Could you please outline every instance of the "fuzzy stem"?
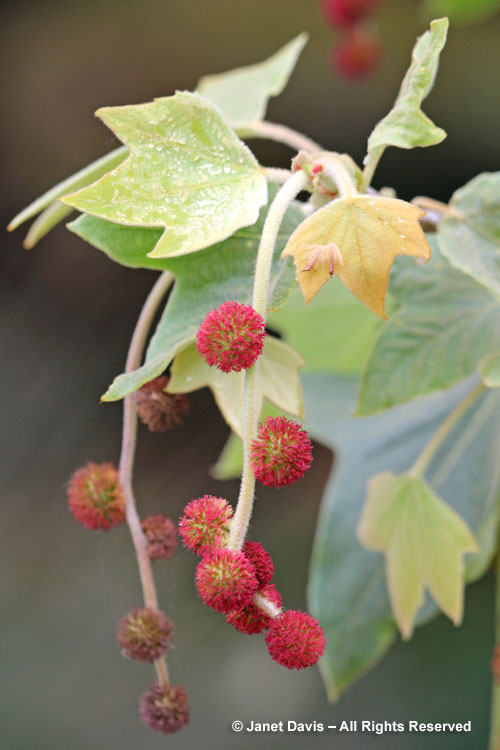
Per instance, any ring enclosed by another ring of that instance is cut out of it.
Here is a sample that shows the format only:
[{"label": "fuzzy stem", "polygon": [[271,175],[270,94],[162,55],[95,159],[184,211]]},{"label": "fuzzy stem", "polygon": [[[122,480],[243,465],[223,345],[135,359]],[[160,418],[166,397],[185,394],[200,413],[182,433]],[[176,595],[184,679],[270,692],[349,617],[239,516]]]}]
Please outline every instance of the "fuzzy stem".
[{"label": "fuzzy stem", "polygon": [[[125,497],[126,518],[136,554],[145,606],[154,610],[158,610],[158,602],[151,562],[148,555],[147,544],[136,506],[132,483],[137,431],[137,420],[135,394],[131,393],[124,398],[122,446],[119,467],[119,475]],[[134,371],[140,365],[145,345],[150,328],[159,305],[173,280],[173,275],[165,271],[158,279],[151,291],[137,321],[128,352],[126,364],[126,372]],[[167,665],[164,659],[154,661],[159,683],[166,689],[169,685]]]},{"label": "fuzzy stem", "polygon": [[414,205],[423,210],[436,212],[447,218],[463,218],[461,214],[452,207],[447,204],[425,196],[417,196],[410,201]]},{"label": "fuzzy stem", "polygon": [[[489,750],[500,750],[500,685],[497,681],[494,669],[493,679],[490,730]],[[497,553],[495,571],[496,575],[495,594],[495,649],[500,642],[500,539],[497,548]]]},{"label": "fuzzy stem", "polygon": [[322,155],[320,162],[322,166],[322,178],[330,179],[336,186],[340,197],[348,197],[357,194],[357,189],[353,179],[347,168],[338,155],[331,153]]},{"label": "fuzzy stem", "polygon": [[251,122],[240,122],[235,125],[235,132],[242,138],[247,139],[256,138],[267,139],[282,143],[291,147],[293,150],[300,151],[314,152],[323,150],[321,146],[306,136],[286,126],[266,121],[255,121]]},{"label": "fuzzy stem", "polygon": [[408,473],[411,477],[418,478],[423,476],[433,458],[448,435],[462,417],[474,403],[486,390],[486,386],[481,382],[456,406],[443,422],[419,455]]},{"label": "fuzzy stem", "polygon": [[[238,503],[232,521],[228,544],[229,549],[240,550],[244,543],[253,508],[255,485],[255,478],[250,463],[252,441],[256,438],[258,421],[257,392],[258,363],[244,372],[243,413],[243,469]],[[278,233],[287,208],[301,190],[307,185],[308,177],[302,170],[295,173],[281,188],[276,195],[269,209],[263,228],[257,257],[254,282],[253,301],[254,308],[266,321],[270,272]]]},{"label": "fuzzy stem", "polygon": [[262,595],[257,593],[253,599],[253,603],[261,609],[264,613],[268,615],[272,618],[274,618],[280,614],[282,610],[278,607],[266,597]]},{"label": "fuzzy stem", "polygon": [[274,183],[283,184],[290,178],[292,174],[291,170],[271,167],[263,167],[264,174],[267,180]]}]

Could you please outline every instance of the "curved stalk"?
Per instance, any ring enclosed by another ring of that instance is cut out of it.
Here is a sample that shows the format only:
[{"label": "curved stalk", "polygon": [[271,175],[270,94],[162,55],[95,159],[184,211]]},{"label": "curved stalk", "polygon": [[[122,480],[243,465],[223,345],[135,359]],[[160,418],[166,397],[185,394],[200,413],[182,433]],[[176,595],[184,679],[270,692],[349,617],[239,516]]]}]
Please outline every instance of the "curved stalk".
[{"label": "curved stalk", "polygon": [[234,127],[235,131],[241,138],[246,139],[256,138],[272,140],[287,145],[295,151],[301,151],[314,152],[323,150],[321,146],[306,136],[286,126],[266,121],[254,121],[252,122],[238,122]]},{"label": "curved stalk", "polygon": [[[119,477],[124,491],[127,522],[136,554],[145,606],[152,609],[158,610],[158,601],[152,568],[147,549],[147,541],[142,529],[136,506],[132,483],[137,431],[137,419],[135,397],[133,393],[124,397],[122,445],[119,467]],[[151,325],[159,305],[173,280],[171,272],[164,272],[158,279],[149,295],[138,319],[129,348],[126,364],[126,372],[133,371],[140,366],[145,345]],[[154,662],[159,683],[166,689],[169,684],[168,670],[165,659],[161,658]]]},{"label": "curved stalk", "polygon": [[[238,503],[232,521],[228,544],[228,548],[240,550],[243,546],[252,512],[255,488],[255,478],[250,463],[250,455],[251,445],[256,436],[258,419],[256,395],[257,391],[258,363],[244,372],[243,417],[243,469]],[[267,214],[262,233],[256,263],[253,296],[253,307],[266,321],[270,271],[278,233],[286,210],[298,193],[306,187],[309,179],[303,170],[295,173],[281,188],[276,195]]]}]

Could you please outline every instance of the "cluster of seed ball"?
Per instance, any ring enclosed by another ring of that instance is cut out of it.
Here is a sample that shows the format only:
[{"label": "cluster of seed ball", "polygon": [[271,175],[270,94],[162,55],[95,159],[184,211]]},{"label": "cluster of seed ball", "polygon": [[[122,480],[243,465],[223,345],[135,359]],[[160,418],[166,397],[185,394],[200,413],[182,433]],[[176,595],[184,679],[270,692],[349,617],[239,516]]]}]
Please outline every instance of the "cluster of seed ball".
[{"label": "cluster of seed ball", "polygon": [[[78,521],[92,530],[107,530],[126,520],[125,498],[116,467],[108,463],[100,464],[90,463],[75,472],[68,483],[68,497],[69,507]],[[121,618],[117,627],[117,639],[123,656],[138,661],[152,663],[166,654],[173,644],[173,624],[164,612],[148,607],[132,609]],[[139,710],[142,721],[148,728],[164,733],[173,733],[185,726],[189,719],[189,707],[186,689],[180,685],[163,686],[157,682],[141,695]],[[148,556],[152,560],[166,560],[174,554],[178,546],[177,528],[173,521],[164,515],[158,514],[146,517],[141,524],[147,543]]]},{"label": "cluster of seed ball", "polygon": [[196,569],[195,579],[197,591],[204,602],[218,612],[225,614],[227,622],[239,631],[250,635],[266,631],[265,639],[271,657],[278,663],[290,669],[303,669],[316,663],[325,649],[325,638],[319,623],[312,617],[301,611],[281,611],[282,601],[281,595],[272,582],[274,566],[269,554],[259,542],[246,541],[241,551],[226,547],[233,510],[225,499],[208,495],[189,502],[179,523],[179,532],[186,546],[202,558]]},{"label": "cluster of seed ball", "polygon": [[340,30],[341,34],[332,47],[331,56],[332,67],[347,78],[356,79],[362,79],[372,72],[379,63],[381,56],[380,44],[373,30],[374,24],[366,25],[365,20],[376,11],[378,0],[321,0],[322,12],[327,23],[336,30]]}]

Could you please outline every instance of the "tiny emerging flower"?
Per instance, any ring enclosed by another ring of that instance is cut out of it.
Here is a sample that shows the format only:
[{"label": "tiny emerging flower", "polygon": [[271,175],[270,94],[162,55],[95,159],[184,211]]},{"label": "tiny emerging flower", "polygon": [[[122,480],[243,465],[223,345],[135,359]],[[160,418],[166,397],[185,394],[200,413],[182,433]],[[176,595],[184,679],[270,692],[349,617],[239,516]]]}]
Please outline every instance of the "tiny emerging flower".
[{"label": "tiny emerging flower", "polygon": [[251,449],[251,464],[257,480],[266,486],[282,487],[293,483],[302,477],[312,462],[312,444],[306,432],[296,423],[284,417],[268,417],[260,424],[257,439],[253,441]]},{"label": "tiny emerging flower", "polygon": [[258,583],[253,565],[249,562],[243,553],[230,549],[217,547],[206,553],[196,570],[196,586],[200,596],[206,604],[219,612],[226,613],[232,610],[239,609],[248,605],[257,591]]},{"label": "tiny emerging flower", "polygon": [[305,612],[289,610],[280,614],[273,619],[267,631],[265,639],[271,658],[279,664],[290,669],[302,669],[314,665],[324,652],[326,643],[324,633],[318,621]]},{"label": "tiny emerging flower", "polygon": [[85,466],[75,471],[68,483],[67,491],[69,506],[75,518],[84,525],[93,530],[103,529],[108,530],[125,520],[125,499],[116,468],[110,463],[89,463]]},{"label": "tiny emerging flower", "polygon": [[136,393],[136,405],[137,413],[143,423],[153,432],[164,431],[179,426],[182,422],[189,409],[189,402],[186,394],[171,394],[164,392],[170,379],[166,376],[160,376],[142,386]]},{"label": "tiny emerging flower", "polygon": [[343,265],[343,257],[341,252],[335,243],[331,243],[326,245],[317,246],[309,252],[307,263],[301,272],[307,272],[313,270],[320,270],[323,266],[327,267],[330,277],[332,277],[335,271],[335,264],[339,265]]},{"label": "tiny emerging flower", "polygon": [[161,514],[149,516],[142,521],[141,525],[146,537],[148,544],[148,555],[150,559],[157,560],[168,559],[174,554],[178,546],[177,529],[173,521],[169,518]]},{"label": "tiny emerging flower", "polygon": [[164,689],[160,684],[154,684],[145,692],[141,695],[140,704],[140,717],[145,726],[155,731],[165,734],[172,734],[183,728],[189,722],[189,710],[188,695],[184,685],[174,685]]},{"label": "tiny emerging flower", "polygon": [[132,610],[122,617],[117,627],[117,638],[123,655],[128,658],[146,662],[152,662],[167,652],[172,642],[173,626],[170,620],[163,612],[148,608]]},{"label": "tiny emerging flower", "polygon": [[[252,601],[246,606],[238,610],[234,610],[226,614],[226,621],[239,631],[248,634],[254,634],[259,633],[270,626],[272,620],[271,616],[266,613]],[[282,602],[282,598],[279,592],[272,583],[259,589],[257,593],[271,601],[276,607],[281,608]]]},{"label": "tiny emerging flower", "polygon": [[264,339],[266,334],[264,319],[249,305],[245,305],[235,302],[225,302],[208,314],[199,328],[197,336],[197,347],[200,354],[210,366],[214,366],[226,373],[233,371],[237,372],[251,367],[262,353]]},{"label": "tiny emerging flower", "polygon": [[225,499],[209,495],[205,495],[188,503],[179,522],[179,532],[186,546],[197,554],[202,555],[208,548],[224,546],[228,536],[228,522],[233,514],[233,508]]},{"label": "tiny emerging flower", "polygon": [[259,542],[246,541],[242,551],[246,557],[254,567],[257,579],[260,586],[264,586],[270,583],[272,579],[274,571],[274,565],[269,554]]}]

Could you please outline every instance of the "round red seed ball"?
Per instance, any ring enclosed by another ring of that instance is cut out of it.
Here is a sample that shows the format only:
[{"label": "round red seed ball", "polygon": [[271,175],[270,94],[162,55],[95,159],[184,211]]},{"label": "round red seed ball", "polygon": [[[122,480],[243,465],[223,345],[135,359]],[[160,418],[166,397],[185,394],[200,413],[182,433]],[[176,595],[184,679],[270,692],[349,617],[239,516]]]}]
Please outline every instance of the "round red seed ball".
[{"label": "round red seed ball", "polygon": [[103,529],[108,530],[125,520],[125,498],[116,467],[110,463],[89,463],[85,466],[75,471],[68,483],[67,491],[69,507],[74,516],[80,523],[93,530]]},{"label": "round red seed ball", "polygon": [[228,532],[227,523],[233,514],[233,508],[225,499],[209,495],[205,495],[192,501],[185,507],[183,515],[179,522],[179,532],[186,546],[197,554],[202,555],[211,547],[223,546],[227,542]]},{"label": "round red seed ball", "polygon": [[335,28],[338,27],[348,27],[354,24],[362,18],[375,10],[378,4],[378,0],[322,0],[321,4],[323,15],[326,21]]},{"label": "round red seed ball", "polygon": [[332,66],[345,77],[355,80],[360,80],[374,71],[381,58],[381,48],[377,39],[368,32],[361,28],[356,27],[344,35],[340,39],[332,48]]},{"label": "round red seed ball", "polygon": [[235,302],[225,302],[207,315],[199,328],[196,341],[198,350],[200,354],[210,366],[215,366],[224,372],[238,372],[251,367],[262,353],[264,339],[266,334],[264,319],[249,305],[245,305]]},{"label": "round red seed ball", "polygon": [[243,553],[225,548],[214,548],[206,553],[196,570],[196,586],[200,596],[206,604],[219,612],[224,613],[247,606],[251,601],[258,588],[258,583],[253,565],[249,562]]},{"label": "round red seed ball", "polygon": [[[226,621],[239,631],[250,635],[262,632],[264,629],[268,628],[272,621],[271,616],[266,613],[252,601],[246,606],[240,609],[229,612],[226,616]],[[257,593],[267,598],[280,609],[283,601],[279,592],[272,583],[259,589]]]},{"label": "round red seed ball", "polygon": [[137,413],[142,422],[153,432],[159,432],[174,428],[182,424],[184,418],[189,410],[189,400],[185,394],[172,394],[164,392],[170,380],[167,376],[160,376],[142,386],[136,393],[136,405]]},{"label": "round red seed ball", "polygon": [[146,537],[148,545],[147,548],[149,558],[153,560],[161,560],[170,558],[175,552],[178,546],[177,529],[173,521],[169,518],[161,514],[149,516],[142,521],[141,525]]},{"label": "round red seed ball", "polygon": [[132,610],[122,617],[118,624],[117,631],[117,638],[123,655],[128,658],[146,662],[152,662],[167,652],[172,642],[173,626],[170,620],[163,612],[147,608]]},{"label": "round red seed ball", "polygon": [[264,586],[270,583],[272,579],[274,571],[274,565],[269,554],[259,542],[246,541],[242,551],[247,558],[254,567],[257,579],[260,586]]},{"label": "round red seed ball", "polygon": [[273,619],[267,631],[265,639],[271,658],[279,664],[290,669],[302,669],[314,665],[324,652],[326,642],[323,630],[318,621],[305,612],[289,610],[282,613]]},{"label": "round red seed ball", "polygon": [[140,717],[145,726],[155,731],[165,734],[172,734],[183,728],[189,722],[189,708],[188,695],[185,687],[181,685],[173,685],[166,689],[158,684],[154,684],[145,692],[141,695],[140,704]]},{"label": "round red seed ball", "polygon": [[283,487],[293,483],[302,477],[312,462],[312,444],[306,432],[296,423],[284,417],[268,417],[260,424],[257,439],[253,441],[251,449],[251,463],[256,479],[266,486]]}]

